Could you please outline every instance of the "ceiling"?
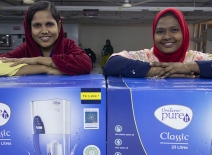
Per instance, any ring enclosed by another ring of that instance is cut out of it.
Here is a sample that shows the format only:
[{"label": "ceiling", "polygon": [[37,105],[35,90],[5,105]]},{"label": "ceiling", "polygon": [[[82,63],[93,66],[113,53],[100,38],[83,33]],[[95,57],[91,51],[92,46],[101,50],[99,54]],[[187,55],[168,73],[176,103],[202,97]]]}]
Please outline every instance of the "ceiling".
[{"label": "ceiling", "polygon": [[[57,7],[62,17],[64,22],[85,23],[116,23],[114,24],[121,23],[151,23],[156,13],[160,10],[167,7],[176,7],[181,10],[184,14],[188,23],[195,23],[204,21],[208,21],[212,20],[212,0],[129,0],[129,3],[132,4],[132,7],[128,8],[121,7],[125,0],[48,0],[54,3]],[[24,4],[22,0],[0,0],[0,20],[8,22],[8,21],[12,22],[20,20],[22,21],[25,13],[29,6],[29,5]],[[93,16],[86,16],[82,13],[84,9],[97,9],[98,14],[96,17],[96,12],[92,11]]]}]

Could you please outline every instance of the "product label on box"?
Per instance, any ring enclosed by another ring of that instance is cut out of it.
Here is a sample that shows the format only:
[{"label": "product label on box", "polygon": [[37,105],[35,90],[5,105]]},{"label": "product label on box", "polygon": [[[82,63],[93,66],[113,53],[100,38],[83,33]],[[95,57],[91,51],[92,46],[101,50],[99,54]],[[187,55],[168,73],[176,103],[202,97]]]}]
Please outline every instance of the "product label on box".
[{"label": "product label on box", "polygon": [[9,120],[10,119],[11,111],[9,106],[3,103],[0,103],[0,126],[2,126],[6,124]]},{"label": "product label on box", "polygon": [[101,93],[99,92],[81,92],[81,100],[101,100]]},{"label": "product label on box", "polygon": [[[209,155],[211,151],[212,121],[212,91],[206,91],[208,92],[197,90],[198,91],[176,90],[161,90],[150,89],[145,82],[145,86],[140,89],[127,89],[121,90],[112,88],[108,90],[108,149],[107,147],[108,154],[115,155],[127,154],[152,155],[197,155],[204,154]],[[135,84],[131,83],[132,87],[137,86]]]},{"label": "product label on box", "polygon": [[99,129],[99,109],[97,108],[85,108],[84,111],[84,129]]},{"label": "product label on box", "polygon": [[94,145],[90,145],[86,147],[85,148],[83,151],[83,155],[100,155],[101,153],[98,147]]},{"label": "product label on box", "polygon": [[80,95],[81,99],[81,103],[84,104],[99,104],[102,102],[100,102],[102,98],[101,94],[101,90],[98,88],[81,88],[81,93]]},{"label": "product label on box", "polygon": [[155,114],[154,112],[156,118],[161,122],[170,127],[176,129],[181,130],[187,127],[190,123],[192,119],[193,115],[193,113],[191,109],[185,106],[179,105],[166,105],[161,107],[160,106],[157,110],[156,108]]},{"label": "product label on box", "polygon": [[[3,103],[0,103],[0,126],[4,126],[9,120],[10,119],[11,111],[9,106]],[[0,144],[1,146],[5,146],[12,145],[11,138],[11,132],[10,130],[6,130],[3,128],[1,128],[0,133]]]}]

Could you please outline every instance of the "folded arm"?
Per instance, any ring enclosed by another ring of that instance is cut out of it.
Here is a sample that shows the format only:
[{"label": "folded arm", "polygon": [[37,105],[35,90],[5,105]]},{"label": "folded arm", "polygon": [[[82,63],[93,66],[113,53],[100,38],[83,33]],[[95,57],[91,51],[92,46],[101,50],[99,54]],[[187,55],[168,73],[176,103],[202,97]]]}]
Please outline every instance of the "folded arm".
[{"label": "folded arm", "polygon": [[[134,77],[156,77],[161,78],[159,77],[165,78],[169,77],[190,78],[199,77],[199,73],[201,75],[200,71],[202,67],[198,67],[200,66],[207,65],[205,64],[200,65],[199,63],[195,62],[188,63],[184,64],[179,62],[173,63],[153,62],[155,63],[144,62],[137,60],[129,59],[121,56],[115,55],[117,56],[112,56],[107,62],[104,68],[104,74],[106,75],[113,76]],[[188,67],[188,68],[190,72],[189,73],[186,67]],[[211,64],[212,66],[212,62],[211,60]],[[211,75],[212,77],[212,73],[211,71]],[[207,77],[209,76],[208,74]]]},{"label": "folded arm", "polygon": [[132,77],[145,77],[147,76],[149,71],[151,67],[150,67],[149,63],[140,61],[139,60],[135,60],[129,59],[121,56],[115,55],[117,56],[112,56],[107,62],[104,68],[104,73],[105,75],[114,76]]},{"label": "folded arm", "polygon": [[4,58],[6,57],[0,58],[4,63],[10,63],[10,66],[13,67],[17,66],[21,64],[28,64],[28,66],[27,67],[23,67],[20,71],[21,75],[24,74],[24,75],[31,74],[36,74],[47,73],[47,71],[51,69],[55,72],[60,72],[60,74],[66,74],[73,75],[90,73],[90,69],[91,70],[89,65],[91,60],[90,60],[89,56],[87,60],[87,55],[84,56],[82,55],[75,56],[71,55],[57,55],[53,57],[57,64],[56,66],[51,57],[42,57],[22,58]]},{"label": "folded arm", "polygon": [[2,63],[2,61],[0,61],[0,76],[12,76],[16,75],[15,76],[31,74],[55,74],[59,75],[57,74],[62,74],[59,70],[55,68],[42,65],[33,65],[21,64],[11,67],[12,62]]},{"label": "folded arm", "polygon": [[36,65],[42,65],[51,67],[56,68],[58,67],[53,63],[53,62],[51,58],[52,57],[40,57],[24,58],[12,58],[0,57],[0,60],[2,60],[2,62],[6,63],[10,62],[12,64],[10,65],[11,67],[16,66],[20,64]]},{"label": "folded arm", "polygon": [[205,78],[212,78],[212,61],[210,60],[208,61],[196,61],[197,65],[198,64],[200,72],[200,77]]},{"label": "folded arm", "polygon": [[23,75],[38,74],[51,74],[58,75],[62,74],[59,70],[55,68],[42,65],[28,65],[21,67],[14,75],[18,76]]}]

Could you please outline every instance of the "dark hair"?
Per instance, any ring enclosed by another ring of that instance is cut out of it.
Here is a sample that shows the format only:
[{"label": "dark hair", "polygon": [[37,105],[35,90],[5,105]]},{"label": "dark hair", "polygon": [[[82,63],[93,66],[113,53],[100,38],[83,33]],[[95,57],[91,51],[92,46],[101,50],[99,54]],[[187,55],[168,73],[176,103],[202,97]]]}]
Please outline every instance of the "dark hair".
[{"label": "dark hair", "polygon": [[108,42],[110,45],[111,43],[109,39],[108,39],[105,41]]},{"label": "dark hair", "polygon": [[59,20],[59,17],[58,19],[59,14],[58,11],[53,3],[46,1],[39,1],[37,2],[36,2],[29,7],[28,12],[27,20],[29,25],[31,25],[31,22],[33,18],[35,13],[38,11],[45,10],[49,10],[51,12],[52,16],[58,24]]}]

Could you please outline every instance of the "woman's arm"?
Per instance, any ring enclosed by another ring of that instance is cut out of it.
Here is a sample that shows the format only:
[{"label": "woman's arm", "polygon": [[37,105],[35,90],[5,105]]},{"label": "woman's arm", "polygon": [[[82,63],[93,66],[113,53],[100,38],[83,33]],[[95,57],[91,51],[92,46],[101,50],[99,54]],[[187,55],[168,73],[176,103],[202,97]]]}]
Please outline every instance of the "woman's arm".
[{"label": "woman's arm", "polygon": [[62,74],[58,69],[50,67],[43,65],[27,65],[22,67],[14,74],[17,76],[24,75],[39,74],[51,74],[58,75]]},{"label": "woman's arm", "polygon": [[5,63],[9,62],[13,63],[11,65],[11,67],[16,66],[20,64],[36,65],[42,65],[51,67],[56,68],[58,67],[53,63],[53,62],[51,58],[52,57],[40,57],[24,58],[12,58],[0,57],[0,60]]},{"label": "woman's arm", "polygon": [[149,63],[140,61],[138,60],[134,60],[130,59],[120,56],[112,56],[107,62],[105,65],[104,69],[104,73],[105,75],[114,76],[132,77],[145,77],[149,75],[150,73],[148,72],[151,72]]},{"label": "woman's arm", "polygon": [[[75,55],[76,56],[71,55],[67,55],[63,54],[54,56],[54,58],[57,63],[57,65],[56,66],[51,57],[42,57],[22,58],[4,58],[6,57],[0,58],[4,63],[6,63],[10,62],[12,64],[9,66],[13,67],[16,66],[20,64],[28,64],[28,65],[24,71],[24,75],[29,74],[34,74],[34,72],[31,73],[31,70],[38,70],[46,68],[52,68],[60,71],[60,73],[72,75],[83,74],[90,73],[90,59],[87,55],[82,53],[83,54]],[[63,72],[61,70],[63,70],[67,72]],[[89,62],[84,62],[87,60]],[[43,73],[43,69],[41,72],[41,73]],[[38,75],[40,72],[37,73]],[[60,69],[58,67],[59,65]]]},{"label": "woman's arm", "polygon": [[165,78],[169,77],[180,78],[192,78],[199,77],[199,68],[197,63],[195,62],[185,62],[187,63],[179,62],[152,62],[151,61],[150,66],[155,67],[159,67],[162,69],[158,72],[154,73],[153,77],[154,75],[157,78]]},{"label": "woman's arm", "polygon": [[[199,73],[199,69],[197,64],[196,62],[183,64],[184,63],[169,63],[155,62],[150,66],[148,62],[143,62],[138,60],[134,60],[119,56],[115,55],[117,56],[112,56],[107,62],[104,68],[104,73],[105,75],[114,76],[133,77],[153,77],[157,76],[158,78],[163,77],[161,78],[172,77],[186,78],[190,78],[199,77],[192,74],[197,74]],[[186,67],[188,67],[189,71],[188,73],[188,71]]]},{"label": "woman's arm", "polygon": [[209,61],[196,61],[197,65],[198,64],[200,72],[200,77],[205,78],[212,78],[212,60],[207,60]]},{"label": "woman's arm", "polygon": [[43,65],[55,68],[57,68],[57,67],[52,60],[52,58],[50,57],[37,57],[35,58],[38,65]]},{"label": "woman's arm", "polygon": [[92,62],[90,58],[85,52],[85,51],[81,49],[76,45],[74,41],[66,39],[64,43],[64,47],[65,49],[64,53],[61,53],[59,50],[55,52],[52,56],[52,60],[55,65],[59,70],[65,74],[73,75],[86,74],[90,73],[92,69]]},{"label": "woman's arm", "polygon": [[61,74],[58,69],[42,65],[34,65],[20,64],[13,67],[9,66],[13,63],[2,63],[0,60],[0,76],[10,76],[19,75],[36,74]]}]

